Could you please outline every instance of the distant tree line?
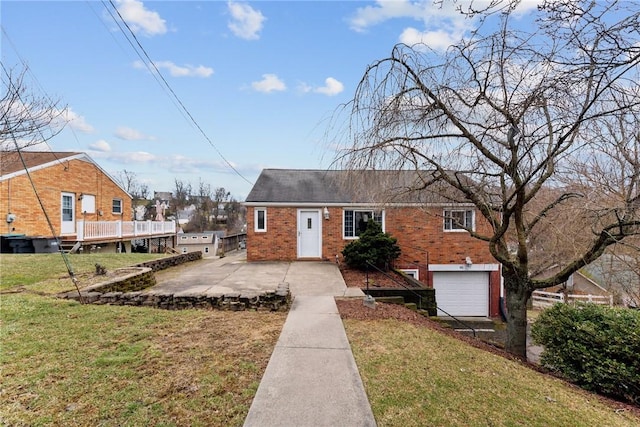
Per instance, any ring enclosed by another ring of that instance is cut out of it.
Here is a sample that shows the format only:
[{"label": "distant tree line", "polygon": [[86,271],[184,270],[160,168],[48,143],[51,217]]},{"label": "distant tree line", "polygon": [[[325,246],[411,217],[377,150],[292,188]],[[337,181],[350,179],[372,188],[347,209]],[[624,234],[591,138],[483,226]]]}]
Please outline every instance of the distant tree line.
[{"label": "distant tree line", "polygon": [[152,197],[148,185],[141,183],[135,173],[126,169],[117,173],[114,178],[133,198],[133,209],[132,216],[138,220],[151,220],[158,219],[160,214],[162,218],[179,221],[184,232],[196,232],[225,230],[229,235],[243,231],[246,222],[245,217],[245,210],[237,199],[223,187],[213,187],[208,183],[200,179],[196,187],[189,182],[175,178],[173,191],[164,194],[156,192]]}]

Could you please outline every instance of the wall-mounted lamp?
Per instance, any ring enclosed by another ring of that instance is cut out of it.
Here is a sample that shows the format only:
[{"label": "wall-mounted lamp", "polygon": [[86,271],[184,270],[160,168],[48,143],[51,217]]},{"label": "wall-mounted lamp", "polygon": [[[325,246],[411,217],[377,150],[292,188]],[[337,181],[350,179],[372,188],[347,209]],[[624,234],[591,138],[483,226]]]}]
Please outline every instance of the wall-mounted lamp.
[{"label": "wall-mounted lamp", "polygon": [[9,224],[13,223],[16,219],[16,215],[11,213],[8,213],[6,217],[6,222]]},{"label": "wall-mounted lamp", "polygon": [[325,207],[323,211],[323,213],[325,220],[329,220],[330,216],[330,215],[329,211],[327,207]]},{"label": "wall-mounted lamp", "polygon": [[471,266],[473,264],[471,259],[470,257],[466,257],[465,262],[465,263],[467,266]]},{"label": "wall-mounted lamp", "polygon": [[81,193],[78,198],[79,201],[83,200],[84,196],[84,195],[85,194]]}]

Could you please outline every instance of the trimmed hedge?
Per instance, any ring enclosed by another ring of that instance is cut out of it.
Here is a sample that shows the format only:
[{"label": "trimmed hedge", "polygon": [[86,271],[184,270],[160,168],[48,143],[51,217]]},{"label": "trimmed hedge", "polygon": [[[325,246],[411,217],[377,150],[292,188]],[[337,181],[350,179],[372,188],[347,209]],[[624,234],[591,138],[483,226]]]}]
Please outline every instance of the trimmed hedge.
[{"label": "trimmed hedge", "polygon": [[557,304],[541,313],[532,327],[532,338],[545,347],[540,360],[542,365],[560,374],[585,389],[640,405],[640,311],[608,307],[594,304],[583,303],[581,304]]},{"label": "trimmed hedge", "polygon": [[368,221],[366,230],[355,240],[344,247],[342,253],[346,262],[349,266],[363,270],[367,269],[367,263],[370,263],[379,268],[387,271],[391,262],[400,256],[401,251],[397,243],[397,239],[382,231],[381,225],[373,220]]}]

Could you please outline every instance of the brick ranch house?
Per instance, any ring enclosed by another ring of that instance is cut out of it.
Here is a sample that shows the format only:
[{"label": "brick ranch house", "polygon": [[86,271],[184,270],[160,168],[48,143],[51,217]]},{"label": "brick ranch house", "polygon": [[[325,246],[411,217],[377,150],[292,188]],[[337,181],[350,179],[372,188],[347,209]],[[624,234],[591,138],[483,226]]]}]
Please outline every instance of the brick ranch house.
[{"label": "brick ranch house", "polygon": [[[60,245],[70,247],[75,245],[87,249],[96,248],[131,251],[131,240],[145,242],[171,240],[171,247],[175,242],[176,227],[174,222],[132,221],[132,197],[92,159],[83,152],[55,152],[21,151],[21,158],[16,151],[2,151],[0,155],[0,212],[6,228],[0,233],[3,237],[3,251],[10,250],[7,240],[46,240],[50,246]],[[40,201],[51,221],[52,231],[43,212]],[[49,247],[43,252],[53,252],[60,249],[56,247]]]},{"label": "brick ranch house", "polygon": [[383,197],[381,189],[397,185],[398,180],[414,179],[417,172],[360,171],[359,184],[354,183],[353,175],[344,171],[323,170],[264,169],[243,204],[247,207],[247,261],[342,260],[342,249],[364,230],[369,219],[380,222],[384,231],[396,238],[403,254],[393,265],[413,276],[426,286],[435,288],[438,306],[454,316],[498,317],[501,278],[499,265],[491,255],[486,243],[472,237],[459,224],[465,224],[481,231],[487,224],[471,205],[451,203],[447,198],[430,193],[411,193],[393,198]]}]

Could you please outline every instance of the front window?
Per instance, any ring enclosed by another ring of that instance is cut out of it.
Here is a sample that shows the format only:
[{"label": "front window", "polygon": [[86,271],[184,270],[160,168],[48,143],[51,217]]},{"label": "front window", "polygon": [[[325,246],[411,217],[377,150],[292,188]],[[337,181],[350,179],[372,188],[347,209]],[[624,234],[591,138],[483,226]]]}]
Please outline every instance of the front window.
[{"label": "front window", "polygon": [[384,232],[383,214],[382,211],[366,210],[344,210],[344,222],[343,233],[345,238],[354,238],[359,236],[366,230],[368,221],[372,220],[380,223]]},{"label": "front window", "polygon": [[120,199],[113,199],[112,204],[112,213],[115,214],[122,214],[122,200]]},{"label": "front window", "polygon": [[266,232],[267,228],[267,212],[266,208],[256,208],[254,212],[255,215],[254,220],[255,224],[254,225],[254,230],[257,232]]},{"label": "front window", "polygon": [[474,230],[474,211],[470,209],[468,210],[444,210],[444,231],[459,231]]}]

